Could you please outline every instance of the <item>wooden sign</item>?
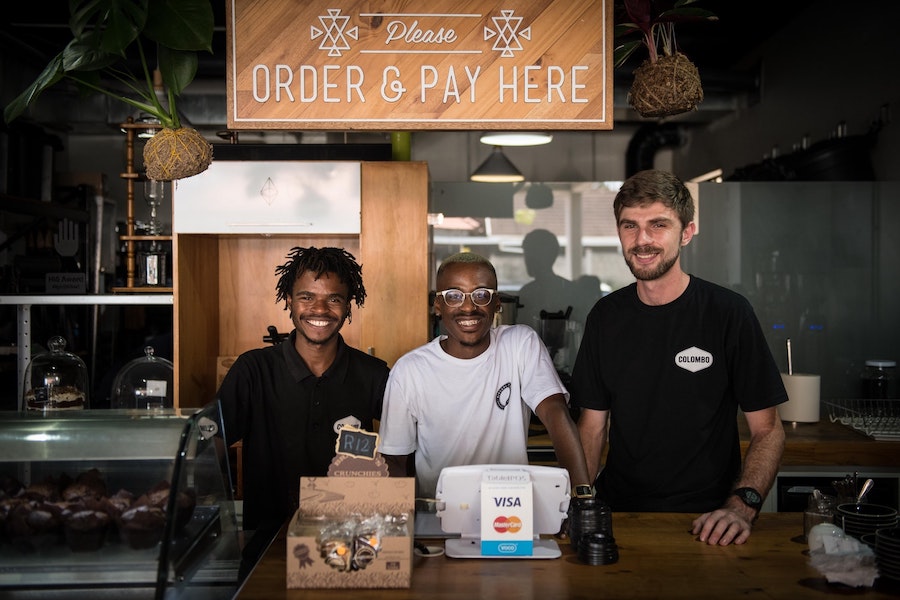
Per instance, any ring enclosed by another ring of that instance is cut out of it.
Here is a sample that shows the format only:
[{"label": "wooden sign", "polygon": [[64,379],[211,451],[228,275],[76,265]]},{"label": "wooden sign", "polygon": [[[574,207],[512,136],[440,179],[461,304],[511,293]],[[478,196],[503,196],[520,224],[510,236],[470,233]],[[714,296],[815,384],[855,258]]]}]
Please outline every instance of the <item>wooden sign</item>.
[{"label": "wooden sign", "polygon": [[500,129],[545,130],[612,129],[613,108],[612,61],[612,0],[521,0],[493,1],[427,0],[409,1],[227,0],[227,84],[228,128],[235,130],[279,129],[380,130],[487,130]]}]

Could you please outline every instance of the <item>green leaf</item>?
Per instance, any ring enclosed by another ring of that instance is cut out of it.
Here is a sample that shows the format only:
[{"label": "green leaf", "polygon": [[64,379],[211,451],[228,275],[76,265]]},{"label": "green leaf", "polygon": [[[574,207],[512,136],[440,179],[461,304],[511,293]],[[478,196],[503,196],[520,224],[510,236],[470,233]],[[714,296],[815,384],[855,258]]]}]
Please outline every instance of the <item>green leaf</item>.
[{"label": "green leaf", "polygon": [[196,52],[175,50],[160,45],[158,57],[158,65],[166,87],[177,96],[195,77],[198,66],[198,57]]},{"label": "green leaf", "polygon": [[638,34],[642,33],[639,27],[632,23],[622,23],[614,25],[614,38],[618,38],[624,36],[634,34]]},{"label": "green leaf", "polygon": [[72,40],[64,50],[62,56],[63,60],[62,64],[64,72],[81,71],[94,71],[106,68],[110,66],[119,60],[118,56],[114,54],[110,54],[99,49],[96,44],[82,39]]},{"label": "green leaf", "polygon": [[152,0],[143,33],[147,38],[163,46],[177,50],[212,51],[212,38],[214,27],[214,17],[210,0]]},{"label": "green leaf", "polygon": [[643,44],[642,40],[634,40],[615,47],[614,52],[614,67],[622,66],[635,51],[638,48]]},{"label": "green leaf", "polygon": [[70,27],[76,39],[90,35],[92,40],[103,51],[124,56],[125,49],[138,38],[146,23],[149,0],[70,0]]},{"label": "green leaf", "polygon": [[660,23],[665,22],[677,23],[707,20],[714,21],[719,19],[710,11],[698,8],[682,8],[662,12],[655,21]]},{"label": "green leaf", "polygon": [[15,119],[22,114],[29,105],[34,102],[43,91],[59,82],[64,77],[62,53],[53,58],[34,82],[23,92],[5,107],[4,112],[4,118],[7,123],[11,123]]},{"label": "green leaf", "polygon": [[[174,100],[196,76],[198,64],[197,50],[212,51],[214,16],[210,0],[69,0],[70,18],[69,25],[74,37],[62,52],[52,60],[41,75],[4,110],[4,118],[10,121],[18,117],[43,91],[67,77],[77,82],[80,86],[109,96],[158,117],[164,125],[178,127],[179,121]],[[168,92],[168,109],[162,105],[156,95],[151,74],[141,43],[154,42],[157,47],[157,64]],[[142,73],[127,72],[126,52],[135,48],[139,51]],[[109,87],[100,76],[116,79],[117,84]],[[118,93],[122,86],[141,100]]]}]

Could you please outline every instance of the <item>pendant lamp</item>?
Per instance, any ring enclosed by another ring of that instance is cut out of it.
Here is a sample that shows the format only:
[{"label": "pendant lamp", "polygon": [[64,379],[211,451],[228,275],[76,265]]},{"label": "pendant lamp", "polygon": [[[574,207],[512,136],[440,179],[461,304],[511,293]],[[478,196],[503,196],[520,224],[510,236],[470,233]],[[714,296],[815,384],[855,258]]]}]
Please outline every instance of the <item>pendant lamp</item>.
[{"label": "pendant lamp", "polygon": [[470,177],[470,181],[481,182],[499,183],[518,182],[524,181],[524,177],[521,173],[509,160],[502,151],[502,147],[498,146],[494,146],[493,151],[485,161],[474,171]]}]

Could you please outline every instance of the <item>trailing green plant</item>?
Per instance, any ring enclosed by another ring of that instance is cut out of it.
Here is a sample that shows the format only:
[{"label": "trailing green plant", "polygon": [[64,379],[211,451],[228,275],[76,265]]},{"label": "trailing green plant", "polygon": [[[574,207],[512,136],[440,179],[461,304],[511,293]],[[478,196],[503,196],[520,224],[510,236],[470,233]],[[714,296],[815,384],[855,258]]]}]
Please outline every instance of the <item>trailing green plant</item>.
[{"label": "trailing green plant", "polygon": [[[660,55],[673,56],[677,50],[674,27],[677,23],[718,20],[717,16],[707,10],[692,6],[697,0],[678,0],[674,2],[662,0],[624,0],[624,9],[630,22],[615,23],[614,36],[616,42],[614,53],[614,63],[616,67],[622,66],[635,51],[643,45],[648,49],[650,63],[656,63]],[[630,38],[636,35],[638,39],[629,39],[620,43],[620,39]]]},{"label": "trailing green plant", "polygon": [[[214,20],[210,0],[69,0],[71,40],[48,64],[34,82],[4,109],[4,118],[8,123],[18,117],[47,89],[64,80],[75,82],[82,90],[102,93],[157,118],[164,127],[175,129],[182,127],[175,100],[196,75],[199,51],[211,51]],[[155,45],[156,55],[155,69],[160,72],[167,95],[165,104],[157,95],[152,71],[149,66],[145,46]],[[133,73],[127,66],[128,50],[138,53],[142,73]],[[119,86],[108,86],[109,81],[118,82]]]}]

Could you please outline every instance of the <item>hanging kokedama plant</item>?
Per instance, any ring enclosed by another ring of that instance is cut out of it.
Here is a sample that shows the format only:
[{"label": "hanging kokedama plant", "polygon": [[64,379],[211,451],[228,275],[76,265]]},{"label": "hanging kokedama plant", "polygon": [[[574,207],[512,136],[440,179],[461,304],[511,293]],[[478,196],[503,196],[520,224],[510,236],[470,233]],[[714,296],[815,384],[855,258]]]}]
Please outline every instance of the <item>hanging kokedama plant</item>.
[{"label": "hanging kokedama plant", "polygon": [[[162,128],[144,147],[144,163],[148,179],[167,181],[193,176],[207,169],[212,159],[212,146],[196,129],[182,126],[175,100],[196,75],[198,63],[197,51],[211,51],[214,17],[209,0],[70,0],[70,28],[74,38],[55,56],[34,82],[4,109],[6,123],[12,122],[48,88],[63,80],[73,81],[84,91],[101,93],[125,103],[158,120]],[[144,46],[156,48],[156,69],[150,72]],[[128,56],[139,59],[142,72],[135,74],[126,66]]]},{"label": "hanging kokedama plant", "polygon": [[694,110],[703,100],[703,91],[698,69],[687,57],[677,49],[674,31],[674,23],[701,20],[718,20],[710,11],[687,6],[696,0],[679,0],[668,10],[657,12],[658,3],[651,0],[624,0],[625,9],[632,22],[616,24],[615,29],[616,39],[638,34],[641,38],[616,45],[614,61],[616,67],[621,66],[634,51],[642,45],[648,49],[649,57],[634,71],[634,80],[627,98],[630,105],[643,117],[665,117]]},{"label": "hanging kokedama plant", "polygon": [[147,178],[152,180],[165,181],[181,179],[201,173],[208,168],[212,159],[212,146],[196,129],[185,127],[170,128],[165,127],[148,140],[143,151],[144,164]]}]

